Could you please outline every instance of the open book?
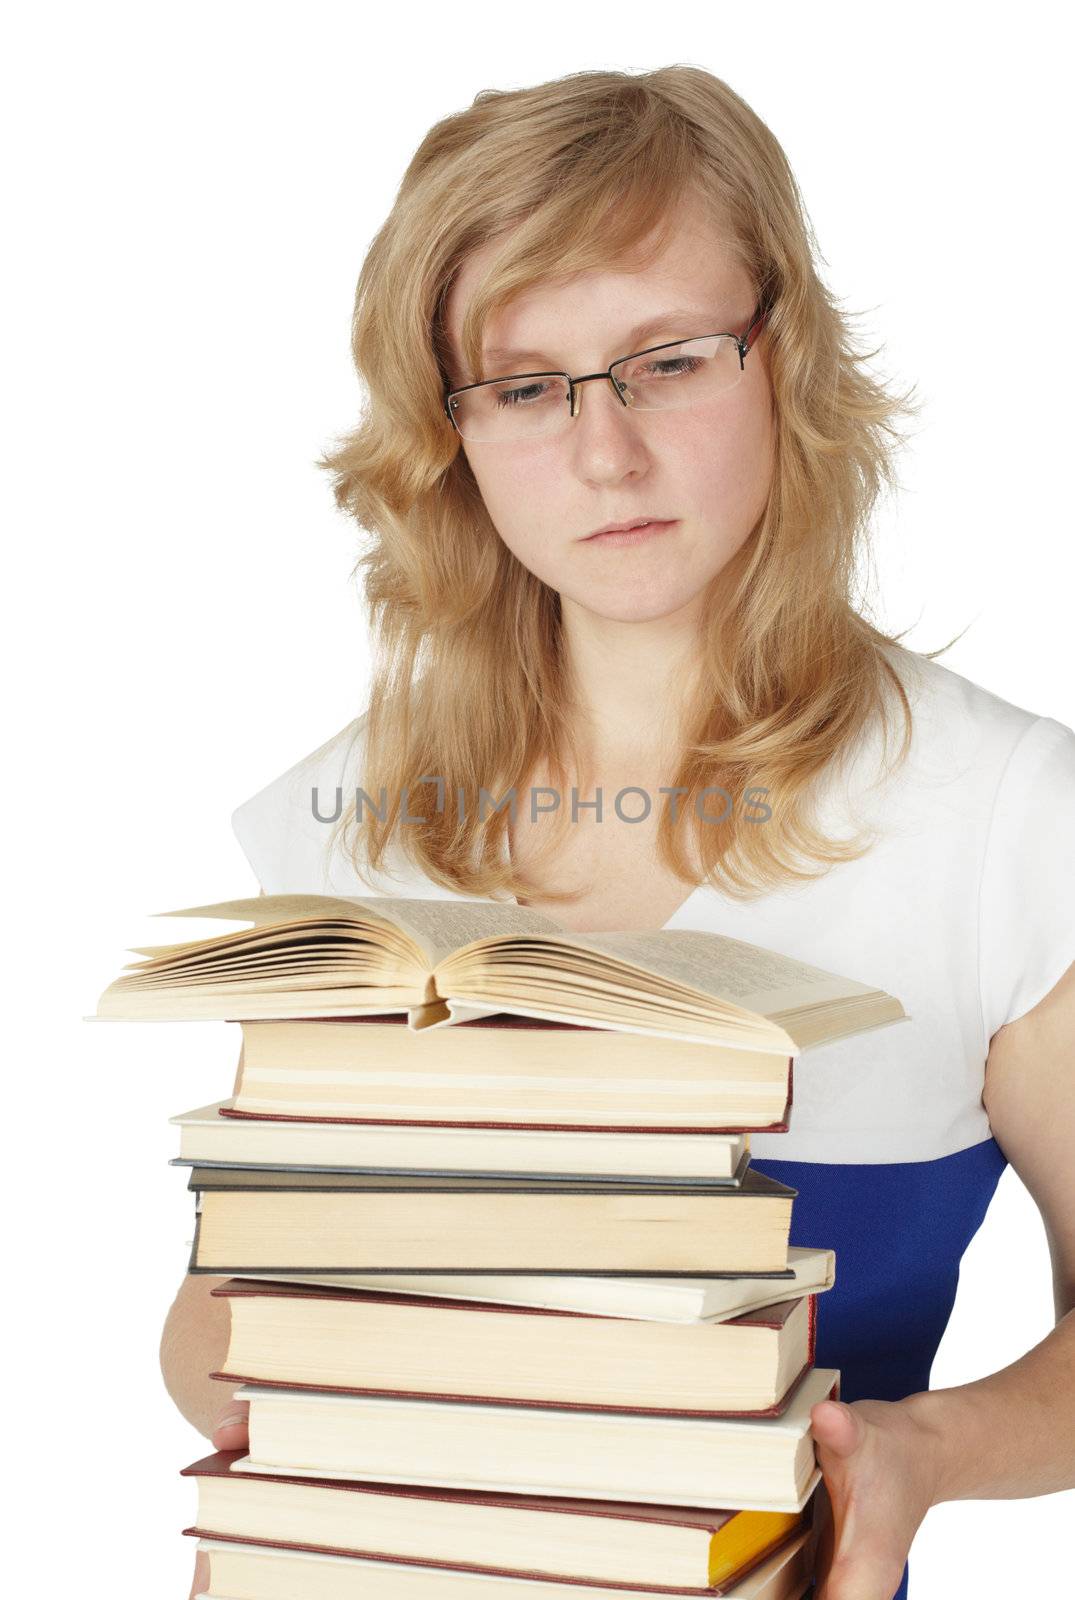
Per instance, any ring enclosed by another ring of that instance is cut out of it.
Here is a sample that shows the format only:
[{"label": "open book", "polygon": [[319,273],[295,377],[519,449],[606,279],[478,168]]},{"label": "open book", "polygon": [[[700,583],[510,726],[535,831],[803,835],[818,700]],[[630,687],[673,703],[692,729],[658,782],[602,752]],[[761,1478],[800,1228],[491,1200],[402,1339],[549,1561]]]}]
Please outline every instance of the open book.
[{"label": "open book", "polygon": [[900,1002],[883,991],[728,936],[681,928],[654,932],[575,933],[530,908],[497,902],[278,894],[160,913],[248,922],[254,926],[184,943],[135,949],[145,959],[129,965],[99,998],[97,1016],[133,1019],[255,1019],[348,1016],[405,1011],[415,1031],[504,1011],[557,1021],[706,1041],[785,1054],[905,1018]]}]

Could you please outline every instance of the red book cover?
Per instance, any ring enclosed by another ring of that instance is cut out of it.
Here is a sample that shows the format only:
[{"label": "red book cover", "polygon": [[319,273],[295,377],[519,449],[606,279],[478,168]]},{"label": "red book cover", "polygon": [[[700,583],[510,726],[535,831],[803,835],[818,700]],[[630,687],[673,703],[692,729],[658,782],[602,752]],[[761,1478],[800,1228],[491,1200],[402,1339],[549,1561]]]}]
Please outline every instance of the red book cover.
[{"label": "red book cover", "polygon": [[[417,1517],[424,1502],[456,1503],[524,1511],[538,1515],[556,1513],[695,1528],[714,1534],[743,1513],[702,1508],[514,1494],[279,1474],[266,1475],[231,1471],[232,1465],[246,1454],[240,1450],[211,1454],[182,1469],[181,1476],[213,1476],[244,1479],[268,1486],[293,1484],[362,1496],[390,1496],[413,1500]],[[452,1570],[541,1580],[651,1594],[721,1597],[778,1549],[798,1537],[809,1521],[806,1513],[803,1519],[718,1585],[698,1587],[636,1585],[590,1576],[566,1575],[561,1572],[453,1562],[407,1555],[407,1564]],[[188,1536],[367,1559],[393,1561],[405,1559],[382,1551],[234,1535],[194,1524],[181,1531]]]},{"label": "red book cover", "polygon": [[[808,1347],[806,1361],[777,1403],[763,1409],[719,1410],[678,1407],[632,1406],[583,1401],[520,1398],[422,1390],[406,1390],[375,1386],[332,1385],[321,1381],[311,1384],[259,1377],[230,1370],[216,1370],[208,1376],[233,1383],[270,1384],[273,1388],[382,1396],[405,1399],[421,1399],[556,1410],[578,1410],[692,1417],[702,1419],[775,1417],[783,1414],[800,1383],[814,1364],[816,1346],[817,1294],[802,1297],[808,1301]],[[594,1313],[441,1297],[291,1283],[276,1283],[233,1278],[211,1290],[213,1296],[253,1296],[339,1300],[431,1308],[449,1315],[454,1311],[549,1318],[581,1318],[614,1322],[628,1320]],[[750,1311],[721,1323],[725,1327],[764,1327],[780,1330],[799,1303],[795,1298]]]}]

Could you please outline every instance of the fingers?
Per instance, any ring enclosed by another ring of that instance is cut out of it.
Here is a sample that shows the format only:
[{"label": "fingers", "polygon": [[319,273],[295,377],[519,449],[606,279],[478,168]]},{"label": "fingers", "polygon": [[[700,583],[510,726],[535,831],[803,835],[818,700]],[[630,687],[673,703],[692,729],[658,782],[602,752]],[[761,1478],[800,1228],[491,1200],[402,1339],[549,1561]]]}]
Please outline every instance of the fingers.
[{"label": "fingers", "polygon": [[811,1409],[811,1432],[816,1443],[836,1456],[849,1457],[862,1444],[866,1431],[865,1423],[850,1406],[838,1401],[828,1400],[816,1403]]},{"label": "fingers", "polygon": [[245,1450],[249,1448],[248,1420],[249,1403],[232,1401],[223,1415],[215,1426],[211,1438],[214,1450],[220,1451]]}]

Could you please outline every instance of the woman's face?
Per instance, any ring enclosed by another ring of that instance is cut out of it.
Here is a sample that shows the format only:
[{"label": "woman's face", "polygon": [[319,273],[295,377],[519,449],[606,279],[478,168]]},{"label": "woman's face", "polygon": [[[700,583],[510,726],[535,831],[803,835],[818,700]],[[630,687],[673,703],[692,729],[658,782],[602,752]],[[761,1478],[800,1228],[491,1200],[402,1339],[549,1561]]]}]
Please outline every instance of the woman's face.
[{"label": "woman's face", "polygon": [[[599,617],[630,622],[696,614],[704,590],[746,541],[764,510],[772,477],[774,431],[764,332],[751,349],[736,387],[691,410],[635,412],[621,404],[607,382],[582,385],[580,410],[559,435],[498,444],[461,442],[494,527],[518,560],[566,600]],[[630,330],[670,310],[687,310],[665,331],[645,338],[641,347],[714,332],[745,333],[755,311],[755,295],[749,279],[699,214],[689,210],[662,253],[645,270],[590,270],[563,284],[535,287],[487,322],[485,376],[560,369],[576,375],[597,371],[638,349]],[[456,385],[470,381],[462,362],[459,336],[468,299],[502,243],[493,240],[467,257],[447,299],[446,322]],[[673,527],[624,544],[586,537],[602,526],[645,516],[675,523]],[[521,363],[487,355],[495,349],[531,352]]]}]

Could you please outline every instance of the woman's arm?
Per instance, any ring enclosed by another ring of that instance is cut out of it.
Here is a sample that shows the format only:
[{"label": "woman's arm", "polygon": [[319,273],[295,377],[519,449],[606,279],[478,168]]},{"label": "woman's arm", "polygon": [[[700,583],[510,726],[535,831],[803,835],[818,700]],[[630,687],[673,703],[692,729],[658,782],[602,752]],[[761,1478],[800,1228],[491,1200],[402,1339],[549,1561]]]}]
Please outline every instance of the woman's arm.
[{"label": "woman's arm", "polygon": [[812,1409],[813,1430],[832,1515],[821,1531],[819,1600],[891,1600],[916,1532],[930,1506],[952,1499],[1029,1497],[1075,1486],[1075,965],[1036,1007],[995,1034],[988,1054],[984,1101],[995,1137],[1042,1211],[1052,1262],[1057,1326],[1030,1352],[996,1374],[967,1385],[920,1393],[900,1402],[822,1403]]},{"label": "woman's arm", "polygon": [[996,1140],[1042,1211],[1052,1262],[1055,1310],[1058,1321],[1075,1308],[1075,963],[1044,999],[1023,1017],[996,1032],[989,1051],[983,1100]]},{"label": "woman's arm", "polygon": [[1051,1254],[1057,1327],[1029,1353],[1000,1372],[974,1383],[912,1397],[917,1416],[936,1438],[938,1459],[938,1499],[1024,1497],[1075,1486],[1075,965],[1037,1007],[996,1033],[989,1052],[984,1099],[994,1136],[1041,1210]]}]

